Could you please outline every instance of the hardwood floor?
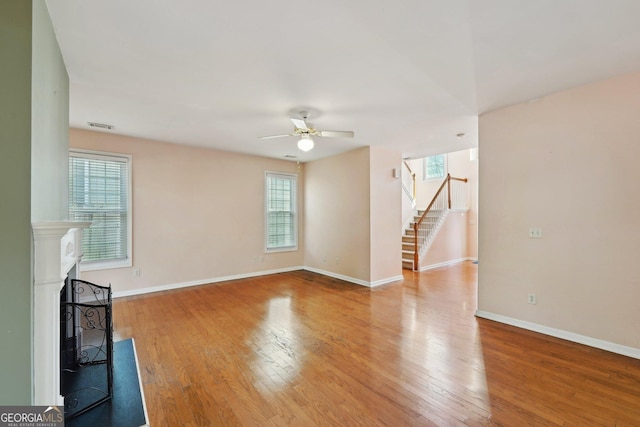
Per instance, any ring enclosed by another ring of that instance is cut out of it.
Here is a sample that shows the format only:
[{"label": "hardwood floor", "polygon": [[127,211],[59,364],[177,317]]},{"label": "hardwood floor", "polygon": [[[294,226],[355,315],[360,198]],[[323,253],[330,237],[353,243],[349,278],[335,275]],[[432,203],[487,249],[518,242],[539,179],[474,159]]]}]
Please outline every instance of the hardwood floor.
[{"label": "hardwood floor", "polygon": [[117,337],[135,339],[151,426],[300,425],[374,426],[539,425],[611,426],[640,425],[640,361],[474,317],[476,306],[476,264],[466,263],[421,273],[405,272],[405,281],[370,289],[305,271],[293,272],[114,300],[114,325]]}]

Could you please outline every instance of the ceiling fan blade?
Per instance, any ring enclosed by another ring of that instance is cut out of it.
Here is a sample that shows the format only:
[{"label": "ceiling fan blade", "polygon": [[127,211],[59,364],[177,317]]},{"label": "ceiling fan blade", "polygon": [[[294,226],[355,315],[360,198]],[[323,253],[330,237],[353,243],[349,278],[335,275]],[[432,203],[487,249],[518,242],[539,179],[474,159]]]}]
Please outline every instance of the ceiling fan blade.
[{"label": "ceiling fan blade", "polygon": [[280,134],[280,135],[262,136],[257,138],[260,139],[268,139],[285,137],[292,136],[296,136],[293,134]]},{"label": "ceiling fan blade", "polygon": [[319,132],[321,137],[346,137],[350,138],[354,137],[354,132],[352,131],[330,131],[324,130]]},{"label": "ceiling fan blade", "polygon": [[292,118],[289,120],[291,120],[296,128],[306,130],[308,129],[307,125],[305,121],[301,119]]}]

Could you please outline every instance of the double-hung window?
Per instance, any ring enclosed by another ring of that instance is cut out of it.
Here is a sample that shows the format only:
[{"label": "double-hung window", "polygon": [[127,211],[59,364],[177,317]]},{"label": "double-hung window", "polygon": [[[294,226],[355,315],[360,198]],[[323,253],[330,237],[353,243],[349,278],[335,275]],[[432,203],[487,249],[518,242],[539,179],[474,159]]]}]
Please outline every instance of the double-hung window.
[{"label": "double-hung window", "polygon": [[297,249],[297,212],[296,198],[297,176],[292,174],[277,173],[267,172],[265,182],[265,212],[266,246],[266,251],[284,251]]},{"label": "double-hung window", "polygon": [[130,179],[131,161],[130,156],[92,152],[81,150],[72,150],[69,154],[69,216],[72,221],[90,222],[90,227],[83,230],[82,246],[83,252],[82,269],[98,269],[131,266],[131,183]]},{"label": "double-hung window", "polygon": [[444,179],[446,175],[446,157],[443,153],[439,155],[437,155],[424,158],[423,163],[423,181],[431,180],[436,179]]}]

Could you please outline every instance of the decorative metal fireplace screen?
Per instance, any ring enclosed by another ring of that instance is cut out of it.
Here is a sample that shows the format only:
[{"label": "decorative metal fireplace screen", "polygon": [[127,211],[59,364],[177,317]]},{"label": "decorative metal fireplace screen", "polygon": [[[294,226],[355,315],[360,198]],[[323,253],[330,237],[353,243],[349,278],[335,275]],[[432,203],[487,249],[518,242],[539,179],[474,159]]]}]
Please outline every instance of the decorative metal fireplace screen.
[{"label": "decorative metal fireplace screen", "polygon": [[61,292],[61,393],[64,397],[65,409],[65,418],[69,419],[81,414],[111,399],[113,384],[113,347],[112,324],[112,305],[111,288],[97,285],[79,279],[68,279]]}]

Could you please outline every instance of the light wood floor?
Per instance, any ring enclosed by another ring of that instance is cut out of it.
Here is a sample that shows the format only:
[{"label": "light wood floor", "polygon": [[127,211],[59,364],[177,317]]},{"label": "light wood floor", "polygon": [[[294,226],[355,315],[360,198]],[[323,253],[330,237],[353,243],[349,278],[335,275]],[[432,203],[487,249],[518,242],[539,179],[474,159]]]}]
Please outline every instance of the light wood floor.
[{"label": "light wood floor", "polygon": [[301,271],[114,300],[114,325],[117,337],[135,339],[151,426],[299,425],[374,426],[538,425],[613,426],[640,426],[640,361],[473,317],[476,309],[476,265],[468,262],[419,274],[405,271],[405,281],[370,289],[305,271]]}]

